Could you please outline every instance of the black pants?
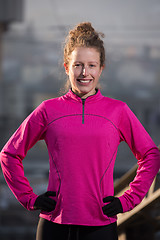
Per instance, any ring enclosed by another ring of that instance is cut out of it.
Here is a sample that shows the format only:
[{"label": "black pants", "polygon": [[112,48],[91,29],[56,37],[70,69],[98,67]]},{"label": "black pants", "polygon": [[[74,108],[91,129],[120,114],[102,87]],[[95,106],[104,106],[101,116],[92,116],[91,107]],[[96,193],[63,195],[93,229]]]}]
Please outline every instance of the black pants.
[{"label": "black pants", "polygon": [[117,229],[117,224],[113,223],[109,225],[103,226],[84,226],[57,224],[49,221],[42,218],[41,217],[38,224],[37,231],[36,240],[87,240],[118,240]]}]

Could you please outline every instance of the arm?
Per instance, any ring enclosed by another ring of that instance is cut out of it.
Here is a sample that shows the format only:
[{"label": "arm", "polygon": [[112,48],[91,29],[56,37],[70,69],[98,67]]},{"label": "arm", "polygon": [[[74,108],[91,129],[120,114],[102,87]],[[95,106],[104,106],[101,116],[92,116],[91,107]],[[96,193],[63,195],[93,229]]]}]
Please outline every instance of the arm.
[{"label": "arm", "polygon": [[47,118],[43,102],[39,107],[34,110],[24,121],[18,129],[12,136],[6,144],[2,150],[0,154],[0,158],[2,170],[7,183],[10,188],[15,196],[22,205],[29,210],[33,210],[34,203],[37,197],[30,185],[28,180],[24,175],[24,171],[22,161],[25,157],[29,149],[32,148],[35,143],[39,140],[43,139],[46,129],[46,120]]},{"label": "arm", "polygon": [[121,139],[121,141],[125,141],[129,146],[133,153],[137,159],[138,163],[138,168],[136,176],[130,184],[130,189],[126,191],[123,195],[119,197],[123,208],[123,212],[131,210],[140,203],[147,193],[154,178],[158,172],[160,167],[160,154],[158,149],[154,143],[149,135],[139,121],[126,104],[122,110],[121,119],[119,124],[119,128]]}]

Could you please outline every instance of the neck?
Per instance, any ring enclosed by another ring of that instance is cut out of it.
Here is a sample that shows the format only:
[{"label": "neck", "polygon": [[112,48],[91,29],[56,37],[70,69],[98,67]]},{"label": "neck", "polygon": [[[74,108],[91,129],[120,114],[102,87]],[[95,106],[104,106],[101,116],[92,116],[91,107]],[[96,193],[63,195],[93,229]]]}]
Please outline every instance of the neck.
[{"label": "neck", "polygon": [[99,89],[94,89],[94,91],[90,93],[80,93],[76,91],[74,91],[71,87],[72,92],[78,96],[82,99],[86,99],[88,97],[96,94],[98,90]]}]

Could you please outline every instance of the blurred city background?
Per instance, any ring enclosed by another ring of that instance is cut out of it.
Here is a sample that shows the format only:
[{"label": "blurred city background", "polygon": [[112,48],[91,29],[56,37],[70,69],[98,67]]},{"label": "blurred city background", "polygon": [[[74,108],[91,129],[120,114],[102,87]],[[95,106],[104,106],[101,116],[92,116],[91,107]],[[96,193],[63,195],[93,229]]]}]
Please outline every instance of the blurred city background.
[{"label": "blurred city background", "polygon": [[[96,30],[105,34],[104,42],[106,49],[106,67],[101,78],[101,90],[103,95],[122,100],[126,102],[137,116],[151,136],[156,144],[160,145],[160,1],[142,0],[106,0],[92,1],[38,0],[0,0],[0,150],[9,138],[25,118],[29,114],[45,99],[56,97],[62,94],[66,78],[63,66],[63,43],[69,29],[79,22],[86,21],[91,21]],[[35,239],[35,235],[39,212],[29,212],[20,205],[11,192],[5,182],[1,170],[0,173],[0,239],[3,240]],[[47,191],[48,173],[49,168],[47,151],[44,142],[39,142],[29,151],[24,163],[25,174],[29,180],[33,188],[35,193],[39,194]],[[114,174],[114,180],[118,179],[136,164],[136,160],[127,145],[122,143],[119,148]],[[159,235],[156,232],[155,239],[157,240]]]}]

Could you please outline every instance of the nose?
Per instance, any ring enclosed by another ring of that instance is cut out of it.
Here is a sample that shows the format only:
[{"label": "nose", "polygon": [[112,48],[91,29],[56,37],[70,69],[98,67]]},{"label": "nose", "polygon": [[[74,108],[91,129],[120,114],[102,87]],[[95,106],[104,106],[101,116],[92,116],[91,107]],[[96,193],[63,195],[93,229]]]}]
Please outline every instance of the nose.
[{"label": "nose", "polygon": [[88,74],[88,70],[87,66],[83,66],[82,71],[83,76],[87,76]]}]

